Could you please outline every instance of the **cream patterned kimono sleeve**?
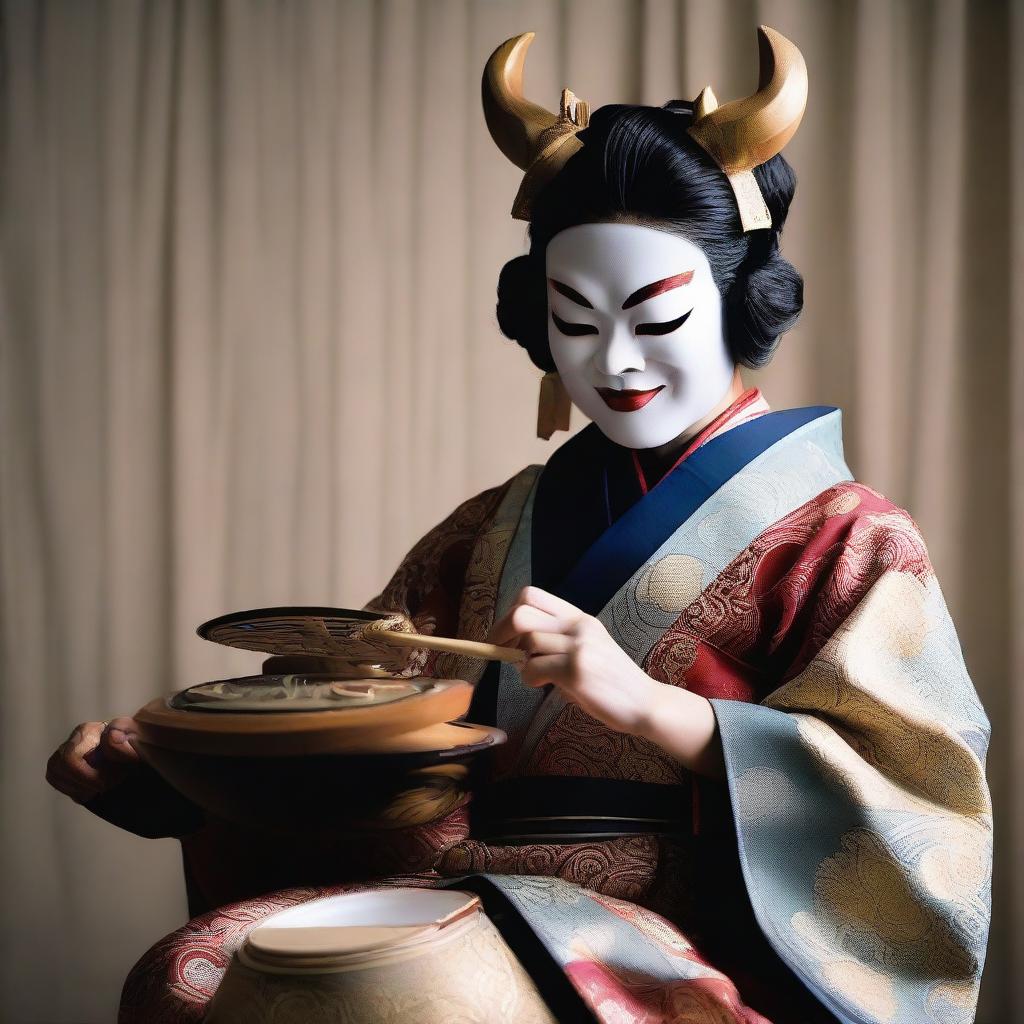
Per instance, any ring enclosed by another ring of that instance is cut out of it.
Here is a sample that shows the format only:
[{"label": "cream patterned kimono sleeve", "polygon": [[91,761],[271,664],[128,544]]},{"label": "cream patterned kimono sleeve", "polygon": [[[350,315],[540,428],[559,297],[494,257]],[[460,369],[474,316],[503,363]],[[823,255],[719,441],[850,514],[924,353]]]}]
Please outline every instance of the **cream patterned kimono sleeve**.
[{"label": "cream patterned kimono sleeve", "polygon": [[816,654],[760,704],[713,700],[726,754],[729,790],[745,879],[759,925],[775,949],[841,1021],[889,1024],[923,1021],[963,1024],[973,1021],[990,917],[991,805],[983,769],[990,726],[966,671],[957,637],[919,533],[907,513],[897,509],[858,520],[817,599],[818,631],[839,604],[849,610],[837,626],[815,640]]}]

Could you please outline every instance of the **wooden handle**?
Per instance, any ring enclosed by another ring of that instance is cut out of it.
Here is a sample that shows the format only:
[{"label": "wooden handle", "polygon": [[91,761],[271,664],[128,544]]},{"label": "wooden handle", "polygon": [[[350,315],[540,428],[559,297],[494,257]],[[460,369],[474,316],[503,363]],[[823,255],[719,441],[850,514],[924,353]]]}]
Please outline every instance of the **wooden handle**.
[{"label": "wooden handle", "polygon": [[511,663],[520,663],[526,661],[527,653],[519,649],[479,642],[388,630],[382,630],[374,637],[399,646],[441,651],[473,657]]}]

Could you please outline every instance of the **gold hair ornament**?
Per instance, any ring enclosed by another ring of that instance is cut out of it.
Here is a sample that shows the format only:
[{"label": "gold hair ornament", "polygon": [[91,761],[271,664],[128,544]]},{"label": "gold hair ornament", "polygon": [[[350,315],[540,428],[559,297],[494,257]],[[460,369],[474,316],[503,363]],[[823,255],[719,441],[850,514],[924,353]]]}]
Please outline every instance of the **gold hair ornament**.
[{"label": "gold hair ornament", "polygon": [[571,400],[557,371],[548,371],[541,379],[538,408],[537,437],[548,441],[556,431],[566,431],[570,429],[571,413]]},{"label": "gold hair ornament", "polygon": [[524,98],[522,86],[525,55],[536,34],[529,32],[507,40],[494,51],[486,64],[482,80],[482,100],[485,119],[493,139],[507,158],[525,172],[512,208],[513,219],[529,220],[532,200],[540,190],[582,146],[575,134],[589,124],[590,105],[576,97],[568,88],[562,90],[558,115]]},{"label": "gold hair ornament", "polygon": [[[798,47],[775,30],[762,25],[758,29],[760,68],[758,90],[753,95],[719,106],[710,85],[701,92],[694,104],[694,119],[687,133],[711,156],[726,175],[736,197],[744,232],[772,226],[771,216],[752,170],[778,154],[797,130],[805,108],[808,88],[806,66]],[[558,115],[523,97],[523,70],[526,52],[535,35],[531,32],[508,39],[495,50],[487,62],[482,79],[482,98],[485,118],[492,137],[505,156],[525,172],[511,212],[515,219],[530,220],[532,201],[540,190],[582,146],[576,134],[589,124],[589,105],[564,88]]]},{"label": "gold hair ornament", "polygon": [[779,153],[798,129],[806,104],[808,88],[806,65],[798,48],[781,34],[766,26],[759,26],[758,31],[760,66],[758,90],[754,95],[719,106],[711,86],[705,87],[695,101],[694,120],[687,132],[715,161],[728,178],[737,200],[744,232],[772,227],[771,216],[752,170]]}]

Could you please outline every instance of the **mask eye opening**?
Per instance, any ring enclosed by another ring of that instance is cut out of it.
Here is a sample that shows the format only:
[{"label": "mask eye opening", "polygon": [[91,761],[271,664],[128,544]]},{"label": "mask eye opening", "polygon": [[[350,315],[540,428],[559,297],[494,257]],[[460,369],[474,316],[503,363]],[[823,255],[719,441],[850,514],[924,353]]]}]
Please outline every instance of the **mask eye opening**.
[{"label": "mask eye opening", "polygon": [[552,310],[551,315],[553,323],[560,332],[568,336],[580,336],[594,334],[598,334],[598,328],[594,325],[570,322],[563,320]]},{"label": "mask eye opening", "polygon": [[684,324],[691,314],[693,308],[674,320],[666,322],[660,322],[644,323],[637,325],[634,332],[636,336],[647,335],[651,335],[660,336],[672,333]]}]

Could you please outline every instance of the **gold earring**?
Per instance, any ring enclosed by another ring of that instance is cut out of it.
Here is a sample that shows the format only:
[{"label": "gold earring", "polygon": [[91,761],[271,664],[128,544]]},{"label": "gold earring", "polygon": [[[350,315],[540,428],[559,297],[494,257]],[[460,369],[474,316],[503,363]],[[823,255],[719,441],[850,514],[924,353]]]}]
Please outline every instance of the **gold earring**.
[{"label": "gold earring", "polygon": [[537,436],[547,441],[557,430],[568,430],[570,426],[571,401],[557,371],[546,372],[541,380],[539,397],[537,427]]}]

